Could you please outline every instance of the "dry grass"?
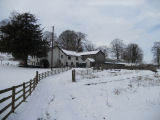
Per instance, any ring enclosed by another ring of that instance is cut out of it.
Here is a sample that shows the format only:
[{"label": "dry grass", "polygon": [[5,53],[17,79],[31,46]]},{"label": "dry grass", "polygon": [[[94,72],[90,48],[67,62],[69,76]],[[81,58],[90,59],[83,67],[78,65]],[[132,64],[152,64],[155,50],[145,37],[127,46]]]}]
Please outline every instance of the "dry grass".
[{"label": "dry grass", "polygon": [[120,95],[121,94],[121,90],[117,88],[116,87],[113,91],[114,94],[116,95]]}]

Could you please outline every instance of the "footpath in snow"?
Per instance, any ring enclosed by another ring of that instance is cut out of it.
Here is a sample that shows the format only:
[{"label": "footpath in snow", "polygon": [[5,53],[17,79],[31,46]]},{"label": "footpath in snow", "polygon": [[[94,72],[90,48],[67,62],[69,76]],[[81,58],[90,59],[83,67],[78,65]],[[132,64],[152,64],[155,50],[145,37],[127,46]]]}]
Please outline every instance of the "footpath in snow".
[{"label": "footpath in snow", "polygon": [[54,75],[42,80],[36,89],[33,93],[27,100],[28,101],[24,103],[15,111],[17,112],[13,114],[6,120],[160,120],[160,114],[159,116],[160,106],[160,80],[159,78],[160,76],[150,71],[131,71],[127,70],[115,71],[106,70],[101,72],[99,72],[84,76],[78,75],[76,76],[77,82],[72,83],[71,70],[67,71],[58,75]]}]

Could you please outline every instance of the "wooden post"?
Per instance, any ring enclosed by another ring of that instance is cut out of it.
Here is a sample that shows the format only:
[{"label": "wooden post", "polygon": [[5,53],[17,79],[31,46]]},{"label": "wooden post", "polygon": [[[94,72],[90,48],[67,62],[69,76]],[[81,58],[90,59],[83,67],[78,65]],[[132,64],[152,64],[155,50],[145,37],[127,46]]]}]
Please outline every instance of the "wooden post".
[{"label": "wooden post", "polygon": [[29,93],[31,96],[31,92],[32,88],[31,89],[32,85],[31,87],[32,83],[32,81],[30,79],[30,84]]},{"label": "wooden post", "polygon": [[45,72],[45,77],[47,77],[47,72]]},{"label": "wooden post", "polygon": [[38,71],[36,71],[36,83],[38,84],[39,79],[38,75]]},{"label": "wooden post", "polygon": [[47,78],[49,75],[49,71],[47,71]]},{"label": "wooden post", "polygon": [[33,82],[33,89],[35,89],[36,84],[35,79],[34,77]]},{"label": "wooden post", "polygon": [[26,98],[25,97],[25,82],[23,82],[23,99],[24,103]]},{"label": "wooden post", "polygon": [[14,112],[15,106],[15,87],[13,85],[12,92],[12,107],[11,110],[12,108],[12,112]]},{"label": "wooden post", "polygon": [[42,73],[42,80],[44,77],[44,73]]},{"label": "wooden post", "polygon": [[39,74],[39,82],[42,78],[41,77],[41,74]]},{"label": "wooden post", "polygon": [[38,75],[39,80],[38,78],[39,82],[41,78],[40,75],[41,74],[38,74]]},{"label": "wooden post", "polygon": [[75,82],[75,70],[76,69],[72,70],[72,82]]}]

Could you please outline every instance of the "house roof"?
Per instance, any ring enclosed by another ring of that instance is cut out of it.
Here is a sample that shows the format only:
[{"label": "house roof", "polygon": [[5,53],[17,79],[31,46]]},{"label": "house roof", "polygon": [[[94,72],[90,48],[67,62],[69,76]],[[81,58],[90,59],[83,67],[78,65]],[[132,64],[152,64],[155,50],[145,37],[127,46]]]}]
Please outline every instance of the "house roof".
[{"label": "house roof", "polygon": [[83,52],[77,53],[80,55],[91,55],[96,54],[101,50],[98,50],[94,51]]},{"label": "house roof", "polygon": [[92,58],[88,58],[84,61],[89,60],[90,62],[94,62],[96,61]]},{"label": "house roof", "polygon": [[90,55],[96,54],[101,51],[99,50],[86,52],[79,52],[71,51],[59,48],[67,55],[75,56],[79,57],[77,56]]},{"label": "house roof", "polygon": [[80,56],[79,53],[78,53],[74,51],[72,51],[61,49],[66,55],[77,56],[77,57]]}]

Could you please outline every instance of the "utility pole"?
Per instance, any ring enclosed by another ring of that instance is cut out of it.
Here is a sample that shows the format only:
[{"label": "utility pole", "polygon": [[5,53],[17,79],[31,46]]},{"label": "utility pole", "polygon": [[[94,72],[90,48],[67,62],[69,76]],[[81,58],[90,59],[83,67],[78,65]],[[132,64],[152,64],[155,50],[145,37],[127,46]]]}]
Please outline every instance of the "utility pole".
[{"label": "utility pole", "polygon": [[54,35],[54,25],[52,28],[52,32],[51,45],[51,72],[53,69],[53,47]]}]

